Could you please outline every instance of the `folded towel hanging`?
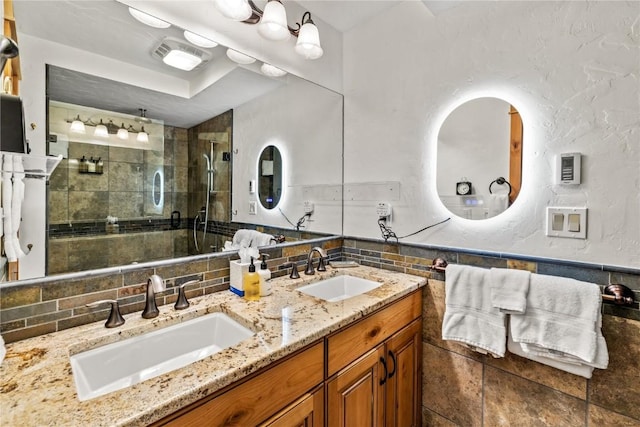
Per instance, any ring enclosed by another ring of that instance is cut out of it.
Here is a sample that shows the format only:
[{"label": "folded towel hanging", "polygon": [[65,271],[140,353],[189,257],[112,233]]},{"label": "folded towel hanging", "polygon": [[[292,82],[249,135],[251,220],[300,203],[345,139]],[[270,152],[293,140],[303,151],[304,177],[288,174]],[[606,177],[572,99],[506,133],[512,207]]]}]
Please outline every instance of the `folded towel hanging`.
[{"label": "folded towel hanging", "polygon": [[491,300],[493,307],[497,308],[506,313],[524,313],[526,308],[527,298],[531,273],[524,270],[497,268],[490,269],[490,276]]},{"label": "folded towel hanging", "polygon": [[525,314],[512,314],[510,324],[510,333],[514,342],[523,344],[523,349],[535,355],[542,355],[564,361],[575,359],[577,363],[595,364],[598,351],[606,351],[606,344],[601,337],[600,323],[601,297],[600,289],[597,285],[572,279],[532,274],[527,299],[527,305]]},{"label": "folded towel hanging", "polygon": [[503,357],[506,349],[506,337],[505,314],[491,304],[489,269],[451,264],[447,268],[447,272],[445,284],[445,311],[442,328],[442,339],[460,342],[470,346],[473,350],[491,354],[495,357]]}]

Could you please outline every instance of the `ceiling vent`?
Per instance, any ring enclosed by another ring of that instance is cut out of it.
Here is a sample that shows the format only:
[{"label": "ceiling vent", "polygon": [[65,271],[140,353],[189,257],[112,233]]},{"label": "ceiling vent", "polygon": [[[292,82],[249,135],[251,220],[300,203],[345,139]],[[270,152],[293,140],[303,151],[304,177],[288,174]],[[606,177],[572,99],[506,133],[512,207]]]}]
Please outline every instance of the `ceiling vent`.
[{"label": "ceiling vent", "polygon": [[[211,53],[174,38],[167,37],[161,41],[159,45],[152,51],[152,56],[161,60],[167,64],[183,70],[188,71],[198,68],[209,61],[212,57]],[[177,62],[173,62],[175,58]]]}]

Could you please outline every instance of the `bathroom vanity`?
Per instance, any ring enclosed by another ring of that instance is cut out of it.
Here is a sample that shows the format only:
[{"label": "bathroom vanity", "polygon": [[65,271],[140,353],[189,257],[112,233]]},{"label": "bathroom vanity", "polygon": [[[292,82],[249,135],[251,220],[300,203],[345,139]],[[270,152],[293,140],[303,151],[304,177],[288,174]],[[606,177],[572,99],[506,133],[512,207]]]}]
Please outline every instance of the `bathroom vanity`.
[{"label": "bathroom vanity", "polygon": [[[318,425],[355,425],[348,420],[373,418],[372,423],[391,425],[419,425],[420,415],[421,325],[422,291],[426,278],[361,266],[349,269],[335,269],[294,280],[284,277],[273,280],[273,294],[256,302],[248,302],[227,291],[193,299],[189,308],[179,313],[170,306],[160,307],[160,317],[152,320],[142,319],[138,312],[127,316],[125,326],[107,330],[101,322],[9,344],[7,358],[0,368],[0,408],[3,423],[10,425],[202,425],[205,419],[208,425],[297,425],[306,420]],[[233,346],[186,366],[108,394],[84,401],[78,399],[69,360],[71,355],[202,316],[214,312],[222,312],[253,331],[254,335]],[[383,283],[375,289],[337,302],[330,302],[298,292],[299,287],[340,274],[346,274]]]}]

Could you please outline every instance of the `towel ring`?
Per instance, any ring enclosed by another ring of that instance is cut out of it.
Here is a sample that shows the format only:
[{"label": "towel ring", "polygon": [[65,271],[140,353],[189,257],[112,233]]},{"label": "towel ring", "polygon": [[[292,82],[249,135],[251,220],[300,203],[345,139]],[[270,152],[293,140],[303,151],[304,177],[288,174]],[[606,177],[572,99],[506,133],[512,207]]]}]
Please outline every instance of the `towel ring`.
[{"label": "towel ring", "polygon": [[508,195],[511,195],[512,189],[511,184],[503,177],[498,177],[498,178],[491,182],[491,183],[489,186],[489,190],[490,194],[494,194],[492,192],[492,185],[495,183],[499,185],[504,185],[504,184],[508,185],[509,189],[509,191]]}]

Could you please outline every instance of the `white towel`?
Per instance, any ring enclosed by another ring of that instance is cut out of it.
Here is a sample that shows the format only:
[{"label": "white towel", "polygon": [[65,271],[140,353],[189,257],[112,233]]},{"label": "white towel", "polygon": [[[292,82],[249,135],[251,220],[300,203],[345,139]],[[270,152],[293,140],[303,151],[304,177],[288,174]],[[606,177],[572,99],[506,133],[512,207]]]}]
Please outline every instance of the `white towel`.
[{"label": "white towel", "polygon": [[231,246],[232,249],[238,249],[241,247],[256,247],[265,246],[276,243],[272,235],[260,232],[256,230],[244,229],[239,229],[234,235]]},{"label": "white towel", "polygon": [[[527,306],[525,314],[511,314],[510,333],[516,343],[526,344],[523,349],[532,351],[539,355],[543,353],[548,357],[566,361],[567,356],[572,356],[585,363],[594,363],[604,341],[598,339],[601,335],[599,320],[601,305],[601,294],[598,285],[571,279],[532,274],[527,299]],[[607,351],[605,342],[603,351]]]},{"label": "white towel", "polygon": [[446,305],[442,329],[442,338],[446,340],[453,340],[467,344],[473,349],[484,353],[489,352],[495,357],[503,357],[506,349],[506,338],[505,315],[491,305],[489,270],[475,267],[450,264],[447,268],[445,286],[445,301]]},{"label": "white towel", "polygon": [[508,203],[509,201],[508,197],[508,193],[502,193],[498,194],[492,194],[488,195],[487,199],[488,211],[488,217],[491,218],[500,214],[505,211],[508,207]]},{"label": "white towel", "polygon": [[524,313],[526,308],[526,300],[528,292],[531,273],[527,271],[514,269],[493,268],[490,270],[491,288],[491,299],[493,307],[497,308],[506,313]]},{"label": "white towel", "polygon": [[512,337],[509,334],[507,345],[509,352],[546,365],[577,375],[584,377],[588,379],[592,377],[593,370],[594,368],[585,364],[580,364],[568,363],[547,357],[535,355],[525,351],[522,347],[522,344],[514,342]]}]

